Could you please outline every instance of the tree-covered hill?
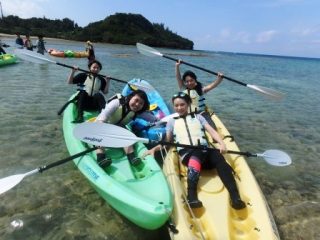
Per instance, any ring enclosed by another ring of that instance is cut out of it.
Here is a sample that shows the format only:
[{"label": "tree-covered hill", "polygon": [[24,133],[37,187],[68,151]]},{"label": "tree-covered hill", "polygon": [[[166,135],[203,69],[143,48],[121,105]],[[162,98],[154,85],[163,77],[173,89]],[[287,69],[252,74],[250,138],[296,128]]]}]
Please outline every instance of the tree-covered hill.
[{"label": "tree-covered hill", "polygon": [[137,42],[140,42],[152,46],[185,49],[193,49],[193,42],[174,33],[161,23],[152,23],[139,14],[117,13],[107,17],[103,20],[97,22],[91,23],[85,27],[80,27],[73,21],[67,18],[60,20],[56,19],[52,20],[45,18],[38,18],[22,19],[16,16],[8,16],[0,19],[0,32],[10,34],[20,33],[22,35],[28,34],[33,35],[43,35],[46,37],[58,38],[72,40],[85,41],[89,40],[95,42],[114,43],[118,44],[133,45]]}]

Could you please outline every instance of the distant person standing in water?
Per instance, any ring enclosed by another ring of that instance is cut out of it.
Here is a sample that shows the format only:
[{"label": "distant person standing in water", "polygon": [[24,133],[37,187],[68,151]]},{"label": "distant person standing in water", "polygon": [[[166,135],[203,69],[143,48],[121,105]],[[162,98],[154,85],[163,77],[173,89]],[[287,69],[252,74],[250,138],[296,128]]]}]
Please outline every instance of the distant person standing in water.
[{"label": "distant person standing in water", "polygon": [[5,44],[2,44],[1,39],[0,38],[0,54],[6,54],[5,50],[1,47],[3,46],[4,48]]},{"label": "distant person standing in water", "polygon": [[24,43],[24,47],[28,50],[33,51],[33,44],[30,38],[30,36],[28,33],[26,36],[26,39]]},{"label": "distant person standing in water", "polygon": [[95,56],[93,44],[89,41],[87,41],[86,44],[86,52],[88,52],[88,63],[89,63],[95,60]]},{"label": "distant person standing in water", "polygon": [[18,48],[23,48],[24,45],[23,40],[20,36],[20,33],[17,33],[16,35],[17,37],[15,41],[16,44]]},{"label": "distant person standing in water", "polygon": [[38,38],[36,45],[38,50],[37,49],[37,53],[39,53],[43,55],[45,54],[43,53],[48,51],[45,49],[45,47],[43,37],[42,35],[39,35]]}]

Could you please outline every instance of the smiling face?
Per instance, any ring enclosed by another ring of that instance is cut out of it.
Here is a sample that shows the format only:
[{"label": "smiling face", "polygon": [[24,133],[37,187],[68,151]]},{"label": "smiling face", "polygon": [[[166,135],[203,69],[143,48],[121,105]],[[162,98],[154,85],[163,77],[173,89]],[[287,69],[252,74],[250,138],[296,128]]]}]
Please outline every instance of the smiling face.
[{"label": "smiling face", "polygon": [[129,108],[132,110],[130,111],[136,112],[140,111],[143,107],[145,103],[143,99],[138,95],[136,95],[132,97],[129,102]]},{"label": "smiling face", "polygon": [[100,71],[100,67],[97,63],[93,63],[90,67],[90,72],[91,72],[95,74],[99,73]]},{"label": "smiling face", "polygon": [[194,89],[196,87],[197,83],[195,79],[190,76],[186,76],[184,82],[184,83],[186,87],[186,88],[190,89]]},{"label": "smiling face", "polygon": [[175,112],[176,112],[180,115],[178,116],[186,116],[188,113],[188,106],[189,106],[185,99],[181,98],[178,97],[173,100],[173,105]]}]

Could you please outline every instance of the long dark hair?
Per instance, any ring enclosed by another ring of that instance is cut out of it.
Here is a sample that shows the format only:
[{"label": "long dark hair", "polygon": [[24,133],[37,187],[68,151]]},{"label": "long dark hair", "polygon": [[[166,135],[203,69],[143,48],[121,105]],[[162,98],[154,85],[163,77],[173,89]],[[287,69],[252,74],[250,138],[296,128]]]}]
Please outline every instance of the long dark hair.
[{"label": "long dark hair", "polygon": [[137,112],[138,114],[143,112],[149,110],[150,104],[149,100],[146,93],[143,91],[139,89],[137,90],[135,90],[127,96],[126,97],[125,101],[126,105],[126,106],[129,110],[129,103],[131,99],[132,98],[137,95],[142,99],[144,100],[144,104],[141,110]]}]

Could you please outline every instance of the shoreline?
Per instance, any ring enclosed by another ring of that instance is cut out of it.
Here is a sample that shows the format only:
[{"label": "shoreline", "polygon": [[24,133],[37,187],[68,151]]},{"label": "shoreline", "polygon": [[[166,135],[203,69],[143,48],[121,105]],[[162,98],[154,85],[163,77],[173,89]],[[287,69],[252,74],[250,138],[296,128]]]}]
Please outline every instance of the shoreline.
[{"label": "shoreline", "polygon": [[[43,36],[44,40],[53,40],[67,42],[83,42],[81,41],[69,40],[57,38],[52,38]],[[15,39],[17,37],[15,36],[17,35],[13,34],[0,33],[0,39],[5,38]],[[38,38],[38,36],[30,36],[31,40],[37,40]],[[20,35],[24,40],[25,36],[26,35],[21,34]]]}]

